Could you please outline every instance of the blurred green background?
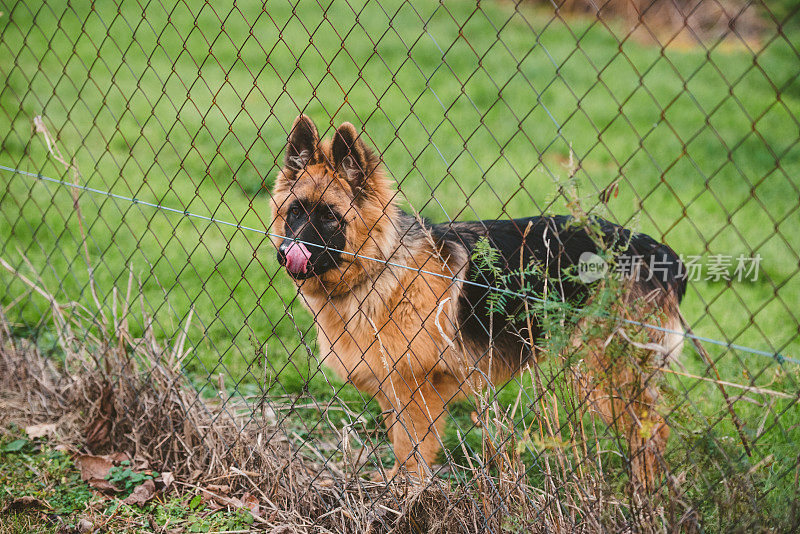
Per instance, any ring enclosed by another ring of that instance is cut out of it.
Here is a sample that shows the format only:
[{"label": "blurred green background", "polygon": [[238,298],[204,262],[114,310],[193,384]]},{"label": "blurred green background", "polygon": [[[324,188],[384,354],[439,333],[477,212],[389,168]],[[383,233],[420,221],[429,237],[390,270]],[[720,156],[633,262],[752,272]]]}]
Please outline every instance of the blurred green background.
[{"label": "blurred green background", "polygon": [[[610,219],[653,235],[684,255],[762,256],[757,282],[691,282],[682,311],[699,334],[800,358],[797,316],[800,183],[798,54],[796,24],[779,36],[773,27],[752,40],[662,45],[627,34],[625,21],[600,24],[590,18],[559,19],[533,5],[504,2],[369,2],[321,1],[175,5],[93,2],[3,4],[0,20],[0,73],[6,80],[0,92],[0,164],[71,181],[73,177],[47,153],[43,136],[32,131],[33,116],[42,115],[61,151],[81,169],[81,184],[260,229],[269,226],[268,197],[293,118],[307,112],[327,134],[346,120],[363,129],[399,185],[401,202],[437,222],[565,212],[559,187],[569,176],[570,149],[574,154],[575,175],[584,204]],[[332,399],[358,405],[360,394],[319,370],[311,319],[295,296],[294,286],[278,268],[273,247],[261,233],[216,225],[85,192],[79,197],[100,298],[110,311],[112,286],[127,287],[129,267],[141,281],[143,301],[160,338],[174,338],[191,307],[194,311],[187,368],[203,391],[216,392],[219,373],[242,395],[257,394],[266,384],[272,395],[306,396],[322,404]],[[0,170],[4,186],[0,202],[0,256],[30,276],[26,256],[57,299],[91,302],[79,227],[69,189]],[[796,370],[779,368],[770,359],[708,346],[726,380],[796,391]],[[36,296],[15,302],[27,289],[2,271],[0,301],[21,332],[35,330],[48,305]],[[693,411],[716,414],[723,402],[713,384],[674,378]],[[799,417],[792,403],[777,403],[774,436],[764,439],[771,451],[790,447]],[[606,206],[598,206],[598,193],[617,180],[619,193]],[[698,356],[688,349],[684,361],[690,372],[706,372]],[[748,424],[758,425],[763,408],[742,415]],[[131,327],[141,332],[141,317]]]}]

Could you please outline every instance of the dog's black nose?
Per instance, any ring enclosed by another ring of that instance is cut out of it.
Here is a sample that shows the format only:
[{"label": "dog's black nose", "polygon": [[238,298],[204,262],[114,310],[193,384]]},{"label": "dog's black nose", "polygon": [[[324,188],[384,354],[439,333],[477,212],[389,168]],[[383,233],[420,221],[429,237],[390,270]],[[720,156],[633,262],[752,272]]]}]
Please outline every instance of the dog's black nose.
[{"label": "dog's black nose", "polygon": [[277,253],[277,259],[279,263],[281,266],[285,266],[286,262],[286,249],[285,240],[284,243],[278,248]]}]

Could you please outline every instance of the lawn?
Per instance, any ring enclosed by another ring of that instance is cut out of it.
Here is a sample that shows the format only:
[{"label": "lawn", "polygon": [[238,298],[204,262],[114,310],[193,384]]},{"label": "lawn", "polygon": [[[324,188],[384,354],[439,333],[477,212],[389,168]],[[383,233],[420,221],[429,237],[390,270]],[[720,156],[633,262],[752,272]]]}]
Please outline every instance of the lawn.
[{"label": "lawn", "polygon": [[[572,150],[580,196],[600,214],[664,240],[684,256],[762,256],[757,282],[691,282],[682,310],[697,334],[799,358],[798,222],[800,151],[797,147],[800,94],[796,79],[800,61],[791,39],[767,33],[756,42],[665,48],[625,36],[621,24],[610,29],[586,19],[553,20],[545,12],[507,2],[408,3],[389,0],[379,3],[337,2],[268,2],[265,7],[218,2],[200,7],[123,4],[76,2],[64,7],[30,2],[0,6],[0,74],[7,80],[0,92],[0,164],[69,181],[73,176],[49,155],[42,134],[32,133],[33,117],[42,114],[61,151],[81,169],[80,184],[261,230],[269,225],[268,198],[291,121],[301,111],[311,115],[324,132],[347,120],[362,128],[400,187],[400,202],[439,222],[566,211],[558,186],[567,179]],[[127,287],[130,270],[141,283],[141,308],[153,317],[157,337],[173,339],[193,309],[186,369],[207,394],[215,393],[221,374],[229,387],[249,396],[268,386],[272,395],[361,404],[359,393],[319,369],[311,320],[285,274],[279,271],[273,247],[263,233],[220,225],[87,192],[79,196],[87,248],[102,306],[113,309],[113,286]],[[69,189],[0,170],[4,186],[0,201],[0,256],[32,277],[23,255],[59,300],[92,301],[79,221]],[[792,467],[800,417],[792,400],[762,398],[738,409],[760,458],[775,454],[775,474]],[[765,386],[794,395],[797,390],[797,365],[778,366],[771,358],[709,345],[724,381]],[[724,401],[713,384],[679,376],[671,378],[689,430],[711,426],[723,436],[736,436],[730,421],[715,423]],[[0,301],[22,334],[38,335],[43,345],[54,341],[36,327],[48,303],[35,295],[17,302],[27,288],[2,271]],[[688,374],[706,374],[701,358],[688,348],[684,360]],[[599,206],[598,193],[617,180],[620,194]]]}]

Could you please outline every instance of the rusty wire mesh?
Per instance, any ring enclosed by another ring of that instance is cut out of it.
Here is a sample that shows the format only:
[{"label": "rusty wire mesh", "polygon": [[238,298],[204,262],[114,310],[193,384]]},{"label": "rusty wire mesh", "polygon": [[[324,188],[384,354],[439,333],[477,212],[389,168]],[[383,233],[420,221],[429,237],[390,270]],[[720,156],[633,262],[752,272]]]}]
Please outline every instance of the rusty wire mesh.
[{"label": "rusty wire mesh", "polygon": [[[737,526],[797,526],[799,319],[794,305],[800,298],[798,221],[800,20],[796,3],[738,1],[565,3],[525,2],[325,2],[92,3],[10,2],[0,3],[1,147],[2,307],[16,337],[29,337],[58,360],[60,338],[48,324],[53,300],[79,303],[96,324],[86,327],[85,340],[124,322],[131,339],[158,339],[192,387],[192,403],[205,403],[238,426],[242,442],[222,444],[227,452],[243,446],[305,462],[302,485],[278,470],[276,485],[319,497],[331,511],[308,518],[307,530],[387,530],[498,531],[520,529],[728,529]],[[278,263],[270,235],[270,200],[293,121],[301,112],[311,116],[328,139],[345,120],[355,124],[396,182],[400,207],[437,222],[507,218],[585,210],[669,244],[691,269],[682,312],[691,328],[680,363],[665,372],[664,417],[672,431],[655,491],[631,491],[630,446],[615,428],[593,415],[571,385],[571,358],[558,354],[505,383],[448,406],[441,458],[423,485],[445,490],[413,500],[368,479],[392,466],[393,452],[375,395],[359,391],[323,365],[313,318]],[[361,492],[360,516],[326,493],[333,486]],[[207,427],[193,429],[188,449],[206,447]],[[444,509],[444,522],[420,509]],[[48,288],[50,301],[31,287]]]}]

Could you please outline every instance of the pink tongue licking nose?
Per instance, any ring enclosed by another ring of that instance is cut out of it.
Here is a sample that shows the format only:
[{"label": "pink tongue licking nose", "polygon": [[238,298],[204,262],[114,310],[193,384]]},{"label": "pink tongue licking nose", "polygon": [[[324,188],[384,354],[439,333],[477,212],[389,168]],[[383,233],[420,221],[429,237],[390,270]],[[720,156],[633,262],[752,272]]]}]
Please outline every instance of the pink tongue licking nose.
[{"label": "pink tongue licking nose", "polygon": [[311,254],[303,243],[293,242],[288,247],[285,252],[287,270],[293,273],[307,273],[308,261],[311,256]]}]

